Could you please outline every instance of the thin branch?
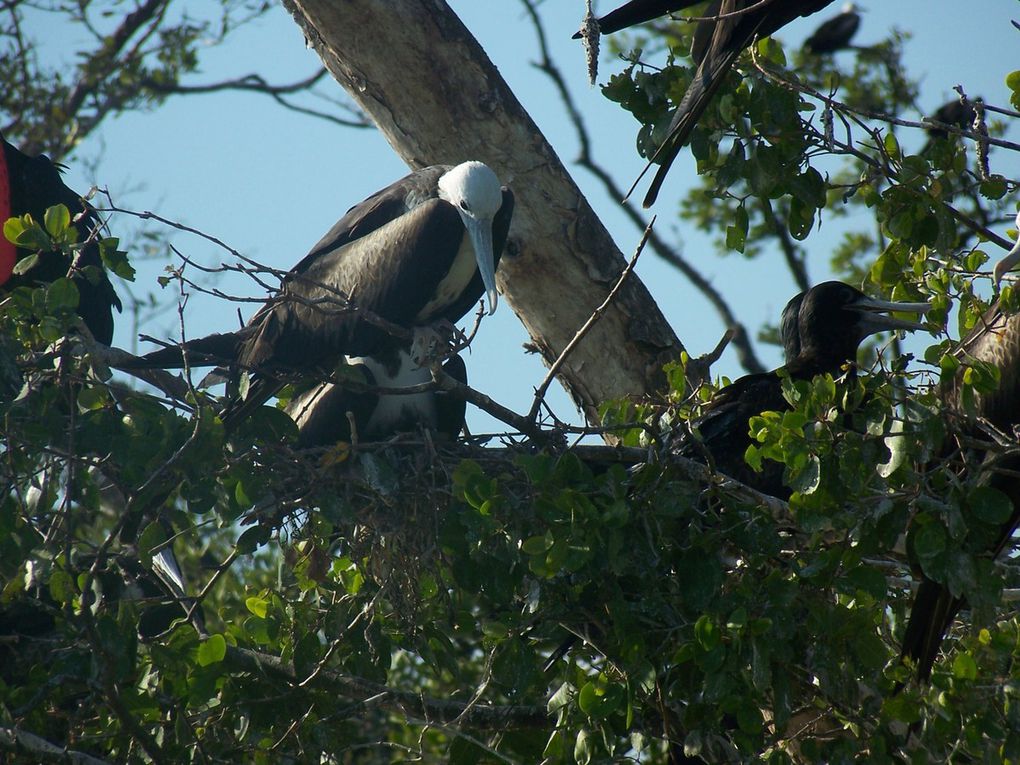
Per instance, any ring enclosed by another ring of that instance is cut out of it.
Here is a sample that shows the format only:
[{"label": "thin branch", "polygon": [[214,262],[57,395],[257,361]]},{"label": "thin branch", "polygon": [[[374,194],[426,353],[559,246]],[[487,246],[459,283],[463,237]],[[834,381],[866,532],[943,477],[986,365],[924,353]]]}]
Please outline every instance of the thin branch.
[{"label": "thin branch", "polygon": [[653,228],[655,220],[654,216],[645,229],[633,255],[604,301],[595,310],[570,341],[564,348],[551,366],[542,382],[536,390],[533,403],[527,418],[534,423],[537,419],[538,413],[547,391],[553,380],[567,358],[600,318],[619,292],[625,282],[632,272]]},{"label": "thin branch", "polygon": [[261,75],[251,74],[230,80],[200,85],[184,85],[174,82],[170,83],[149,79],[143,80],[144,86],[154,92],[165,94],[205,94],[231,90],[244,91],[268,95],[281,105],[293,111],[329,121],[344,127],[363,128],[370,128],[374,125],[355,108],[344,104],[343,108],[356,115],[358,119],[343,119],[328,113],[295,104],[287,100],[284,96],[308,90],[319,82],[328,72],[322,67],[317,73],[305,79],[286,85],[269,85]]},{"label": "thin branch", "polygon": [[[376,697],[378,707],[414,718],[450,722],[463,715],[462,724],[488,730],[505,730],[509,728],[546,728],[553,722],[543,705],[504,705],[476,704],[468,709],[467,703],[432,697],[416,692],[400,691],[359,677],[330,670],[323,670],[316,679],[315,686],[328,686],[345,695],[356,697]],[[292,666],[278,656],[227,645],[226,661],[252,672],[270,674],[296,684],[300,681]]]},{"label": "thin branch", "polygon": [[62,763],[74,765],[110,765],[109,761],[100,759],[79,751],[55,744],[37,735],[13,726],[0,726],[0,749],[30,758],[34,761],[42,763]]}]

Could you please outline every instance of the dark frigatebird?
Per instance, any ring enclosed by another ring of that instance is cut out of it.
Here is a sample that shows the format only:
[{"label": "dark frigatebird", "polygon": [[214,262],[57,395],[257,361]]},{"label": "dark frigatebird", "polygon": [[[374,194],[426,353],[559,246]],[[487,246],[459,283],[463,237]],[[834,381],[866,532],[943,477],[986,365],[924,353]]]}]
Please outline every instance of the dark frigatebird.
[{"label": "dark frigatebird", "polygon": [[513,195],[482,162],[468,161],[455,166],[435,165],[412,173],[351,208],[284,278],[281,292],[260,309],[240,331],[190,341],[181,348],[165,348],[142,358],[143,366],[179,367],[186,352],[192,365],[229,363],[236,372],[249,372],[254,377],[246,398],[229,407],[223,419],[230,426],[277,392],[286,376],[309,377],[328,375],[345,356],[351,364],[370,362],[374,383],[383,388],[405,386],[408,373],[421,383],[431,379],[425,358],[411,347],[419,345],[393,336],[377,319],[410,331],[456,322],[486,293],[491,314],[496,306],[495,270],[507,240],[514,202]]},{"label": "dark frigatebird", "polygon": [[[961,343],[956,353],[961,361],[974,360],[992,364],[1000,370],[999,386],[994,392],[974,394],[974,409],[968,410],[962,399],[964,365],[946,390],[944,399],[947,409],[962,421],[964,434],[973,436],[974,443],[990,440],[989,429],[1010,436],[1020,422],[1020,314],[1005,315],[995,303]],[[929,678],[943,639],[965,602],[963,598],[954,596],[946,586],[923,575],[911,609],[901,648],[901,657],[914,665],[918,680],[924,682]],[[1020,458],[1015,454],[998,455],[994,450],[986,454],[971,454],[970,465],[979,464],[981,484],[996,489],[1005,495],[1013,507],[1011,515],[999,528],[987,553],[993,559],[998,557],[1008,545],[1020,521],[1020,484],[1015,477],[1020,471]],[[1010,254],[1015,258],[1020,249],[1019,243]],[[1016,224],[1020,227],[1020,213]]]},{"label": "dark frigatebird", "polygon": [[[843,366],[854,361],[860,344],[867,336],[879,332],[898,329],[922,329],[923,325],[884,315],[891,311],[921,313],[929,309],[928,303],[900,303],[877,300],[842,282],[830,281],[818,285],[792,299],[784,312],[782,326],[787,362],[783,368],[788,376],[796,380],[808,380],[819,374],[838,374]],[[745,462],[744,455],[751,442],[748,424],[750,418],[764,411],[784,411],[790,408],[783,394],[780,369],[771,372],[747,375],[718,391],[705,407],[701,416],[694,424],[701,438],[701,445],[687,443],[681,449],[685,456],[697,458],[706,450],[718,471],[772,496],[787,499],[791,493],[782,480],[782,465],[768,462],[762,473],[757,473]]]},{"label": "dark frigatebird", "polygon": [[[644,207],[649,207],[655,202],[660,188],[671,165],[737,57],[756,38],[769,36],[798,17],[811,15],[830,4],[834,0],[780,0],[772,3],[759,0],[712,0],[701,13],[706,20],[699,22],[694,34],[691,56],[697,67],[693,80],[675,112],[667,131],[667,136],[650,160],[659,166],[643,201]],[[659,15],[692,6],[693,2],[645,2],[634,0],[599,20],[600,29],[607,32],[652,19]]]},{"label": "dark frigatebird", "polygon": [[[114,325],[113,308],[121,310],[121,304],[103,266],[98,240],[101,223],[93,209],[61,181],[60,168],[45,155],[30,157],[19,150],[0,135],[3,150],[0,156],[0,227],[11,217],[30,215],[38,224],[43,225],[45,212],[49,207],[64,204],[70,212],[80,247],[79,253],[73,260],[60,250],[37,252],[14,246],[0,234],[0,290],[7,292],[22,287],[36,287],[63,277],[71,277],[79,293],[78,313],[96,340],[106,345],[112,342]],[[24,273],[13,275],[14,263],[37,253],[38,261]]]},{"label": "dark frigatebird", "polygon": [[934,140],[944,139],[948,137],[948,131],[942,126],[946,125],[966,129],[970,128],[975,116],[975,109],[970,101],[957,98],[943,104],[932,114],[928,121],[935,123],[927,129],[930,139],[926,147]]},{"label": "dark frigatebird", "polygon": [[851,2],[845,4],[840,14],[822,23],[804,43],[804,48],[810,52],[817,55],[833,53],[851,47],[850,43],[859,28],[861,19],[856,5]]}]

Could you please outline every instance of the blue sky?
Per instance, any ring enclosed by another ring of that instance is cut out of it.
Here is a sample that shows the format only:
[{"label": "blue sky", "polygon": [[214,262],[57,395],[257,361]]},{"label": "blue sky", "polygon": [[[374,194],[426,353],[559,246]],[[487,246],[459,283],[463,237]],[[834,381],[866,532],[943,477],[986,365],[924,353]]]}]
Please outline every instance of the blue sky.
[{"label": "blue sky", "polygon": [[[151,211],[212,234],[248,256],[280,269],[291,267],[350,206],[408,171],[377,131],[347,129],[284,110],[263,96],[229,92],[173,98],[157,109],[109,119],[68,158],[67,183],[81,192],[93,183],[107,187],[120,207]],[[893,25],[914,35],[905,47],[908,71],[922,79],[921,105],[929,111],[951,98],[956,84],[994,104],[1008,105],[1004,76],[1020,62],[1020,34],[1009,21],[1020,17],[1020,3],[1000,0],[973,0],[969,3],[872,0],[855,41],[862,46],[884,37]],[[577,143],[550,82],[530,64],[538,58],[535,36],[517,1],[454,0],[450,3],[476,37],[567,166],[624,253],[630,255],[640,235],[587,172],[572,165]],[[675,166],[655,208],[660,233],[672,233],[683,252],[720,289],[752,332],[764,321],[773,322],[795,290],[778,253],[769,252],[754,262],[738,256],[719,258],[706,238],[673,217],[678,199],[693,180],[694,169],[686,154]],[[633,147],[637,123],[587,84],[581,47],[569,38],[583,14],[583,0],[547,0],[540,7],[551,47],[593,135],[595,155],[626,188],[644,166]],[[310,75],[319,62],[283,8],[274,9],[220,46],[201,51],[201,71],[185,80],[190,84],[209,83],[257,72],[273,83],[287,83]],[[467,362],[471,384],[517,411],[527,410],[533,388],[544,378],[544,366],[520,348],[527,335],[505,303],[495,315],[486,319]],[[713,348],[725,328],[702,298],[680,275],[646,251],[636,270],[693,356]],[[186,321],[191,337],[236,326],[236,306],[196,295],[189,301]],[[31,19],[27,31],[63,61],[71,62],[82,41],[48,15]],[[838,227],[826,224],[808,240],[814,281],[828,279],[828,251],[838,239]],[[140,272],[134,293],[156,292],[157,301],[174,304],[177,296],[154,283],[167,261],[143,262],[137,251],[131,253]],[[213,264],[233,258],[199,238],[175,233],[171,239],[178,249],[202,263]],[[785,42],[797,45],[824,19],[839,11],[836,4],[816,17],[796,21],[778,35]],[[169,312],[139,329],[166,338],[178,332],[177,317]],[[558,386],[551,401],[560,418],[577,421],[578,414]],[[1016,155],[993,151],[993,170],[1017,177]],[[121,320],[114,343],[132,350],[138,329]],[[220,284],[232,293],[258,296],[257,285],[233,278]],[[716,364],[715,373],[735,376],[742,373],[730,351]],[[477,412],[468,415],[473,432],[502,428]],[[763,346],[758,349],[765,364],[779,365],[779,349]],[[122,237],[137,224],[116,217],[110,227]],[[602,60],[599,79],[602,83],[623,64]],[[341,99],[344,93],[330,79],[320,88]],[[602,2],[595,7],[604,12],[619,4]]]}]

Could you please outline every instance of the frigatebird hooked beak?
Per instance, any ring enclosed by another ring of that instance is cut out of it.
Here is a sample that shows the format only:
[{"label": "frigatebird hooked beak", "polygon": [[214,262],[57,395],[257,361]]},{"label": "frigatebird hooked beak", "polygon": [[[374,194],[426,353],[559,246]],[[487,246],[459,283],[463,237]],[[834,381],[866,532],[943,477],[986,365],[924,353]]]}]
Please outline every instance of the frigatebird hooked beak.
[{"label": "frigatebird hooked beak", "polygon": [[451,203],[457,208],[474,251],[478,270],[488,298],[490,315],[496,310],[498,295],[495,282],[495,258],[493,248],[493,222],[503,203],[503,199],[500,184],[494,172],[481,162],[469,161],[457,166],[440,178],[438,185],[439,197]]}]

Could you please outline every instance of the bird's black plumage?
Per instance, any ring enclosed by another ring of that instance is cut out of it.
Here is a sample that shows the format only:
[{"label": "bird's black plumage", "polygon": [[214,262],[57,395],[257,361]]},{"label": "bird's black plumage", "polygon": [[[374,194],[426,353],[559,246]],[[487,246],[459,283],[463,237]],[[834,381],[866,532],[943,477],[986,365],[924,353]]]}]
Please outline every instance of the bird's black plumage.
[{"label": "bird's black plumage", "polygon": [[[3,162],[0,168],[0,191],[6,186],[9,209],[3,210],[0,203],[0,226],[9,217],[28,215],[42,225],[46,208],[61,204],[68,208],[82,248],[75,263],[61,251],[41,252],[37,263],[23,274],[11,275],[9,270],[0,274],[0,290],[9,291],[25,286],[35,287],[69,275],[79,292],[78,313],[97,341],[107,345],[111,344],[114,328],[113,309],[121,310],[121,304],[103,266],[98,244],[100,221],[93,210],[79,195],[64,184],[58,167],[46,155],[28,156],[0,135],[3,151]],[[16,261],[35,253],[17,247]],[[0,193],[0,200],[6,195]]]},{"label": "bird's black plumage", "polygon": [[920,151],[923,155],[930,152],[937,142],[946,140],[950,135],[944,125],[966,129],[971,129],[976,113],[973,105],[970,100],[963,101],[958,98],[942,104],[930,117],[931,126],[927,128],[928,139]]},{"label": "bird's black plumage", "polygon": [[[165,348],[143,358],[143,366],[181,366],[182,351],[196,354],[192,364],[229,364],[238,372],[252,372],[254,381],[244,402],[236,401],[224,416],[230,425],[277,392],[284,376],[310,377],[330,371],[345,357],[372,357],[382,364],[397,351],[407,351],[408,340],[397,337],[371,320],[372,316],[408,331],[442,322],[456,323],[488,290],[492,308],[496,291],[491,278],[506,243],[514,204],[513,193],[499,184],[491,170],[476,161],[455,166],[437,165],[414,172],[351,208],[286,276],[279,294],[268,302],[241,330],[191,341],[182,348]],[[489,257],[489,276],[484,277],[479,261]]]},{"label": "bird's black plumage", "polygon": [[756,0],[712,0],[702,13],[706,17],[718,17],[717,21],[701,21],[696,29],[691,54],[697,68],[691,84],[677,108],[669,126],[666,138],[651,159],[659,164],[643,203],[646,208],[652,205],[673,162],[738,56],[756,37],[768,37],[798,17],[811,15],[830,4],[833,0],[790,0],[763,4]]},{"label": "bird's black plumage", "polygon": [[[704,0],[632,0],[603,16],[597,19],[600,33],[608,35],[623,29],[658,18],[667,14],[688,8],[699,3]],[[574,39],[581,37],[581,32],[573,34]]]},{"label": "bird's black plumage", "polygon": [[861,18],[854,5],[850,3],[840,14],[823,22],[805,42],[804,47],[810,52],[818,55],[832,53],[848,48],[853,37],[859,29]]},{"label": "bird's black plumage", "polygon": [[[913,329],[919,326],[877,312],[893,310],[920,312],[927,309],[926,304],[891,303],[871,299],[855,288],[840,282],[825,282],[796,297],[787,305],[782,326],[785,350],[793,355],[782,368],[791,379],[810,379],[819,374],[838,374],[843,365],[854,362],[859,344],[870,334],[891,329]],[[701,438],[701,445],[686,444],[683,450],[687,456],[697,458],[704,448],[712,458],[717,470],[772,496],[787,498],[790,492],[783,482],[782,465],[767,462],[763,472],[755,472],[743,459],[751,442],[748,425],[749,418],[765,411],[786,411],[790,406],[783,395],[780,369],[769,372],[744,376],[719,391],[706,406],[695,425]],[[792,336],[796,312],[796,339]]]}]

